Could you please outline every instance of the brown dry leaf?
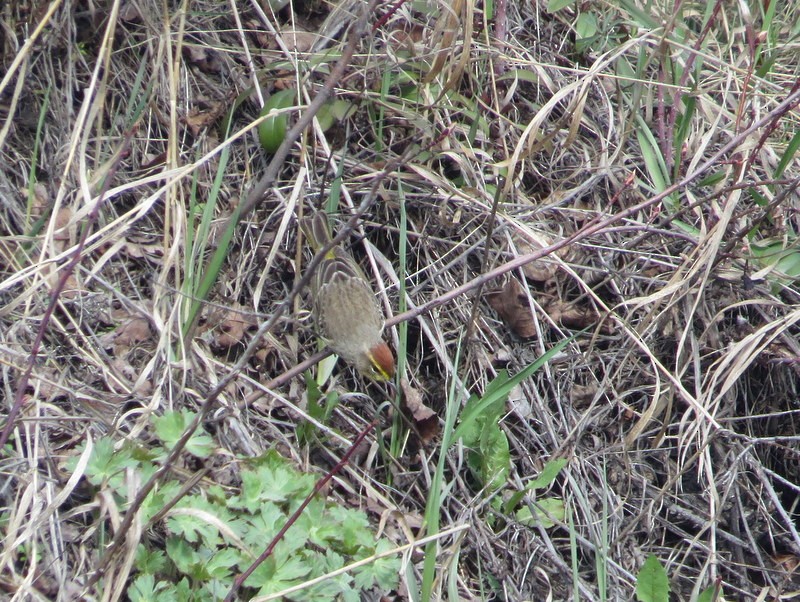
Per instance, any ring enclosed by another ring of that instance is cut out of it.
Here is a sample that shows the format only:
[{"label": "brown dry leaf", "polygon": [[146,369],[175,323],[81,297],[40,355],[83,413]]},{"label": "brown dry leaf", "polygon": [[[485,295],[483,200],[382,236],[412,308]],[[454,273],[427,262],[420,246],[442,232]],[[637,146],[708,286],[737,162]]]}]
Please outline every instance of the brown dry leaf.
[{"label": "brown dry leaf", "polygon": [[[77,224],[69,224],[74,214],[72,207],[61,207],[54,216],[54,222],[53,245],[56,252],[60,253],[74,245],[77,240]],[[67,278],[61,291],[61,297],[65,300],[74,300],[80,297],[86,291],[72,272]],[[48,280],[51,290],[56,287],[64,272],[51,267],[48,276]]]},{"label": "brown dry leaf", "polygon": [[583,407],[588,405],[595,397],[598,388],[596,384],[584,385],[574,384],[569,391],[570,402],[573,407]]},{"label": "brown dry leaf", "polygon": [[119,16],[121,21],[129,23],[140,23],[143,21],[142,16],[135,2],[131,1],[132,2],[123,2],[119,12]]},{"label": "brown dry leaf", "polygon": [[[135,347],[150,339],[152,335],[149,321],[140,315],[136,314],[129,314],[125,311],[125,316],[119,324],[112,332],[108,333],[101,338],[104,344],[113,346],[113,352],[114,356],[120,358],[124,357]],[[114,312],[114,318],[120,318],[119,312]]]},{"label": "brown dry leaf", "polygon": [[274,91],[292,89],[296,87],[296,81],[288,74],[284,77],[276,77],[273,81]]},{"label": "brown dry leaf", "polygon": [[[39,219],[52,205],[48,191],[45,185],[40,182],[36,182],[33,187],[33,195],[30,212],[32,219]],[[24,188],[19,191],[24,195],[28,195],[28,189]]]},{"label": "brown dry leaf", "polygon": [[281,39],[289,51],[304,53],[310,51],[313,45],[317,41],[318,34],[308,31],[296,26],[294,30],[287,30],[280,33]]},{"label": "brown dry leaf", "polygon": [[[581,306],[571,303],[555,300],[543,307],[553,321],[571,329],[578,330],[592,326],[594,326],[600,322],[601,316],[592,308],[585,306]],[[610,321],[605,320],[602,325],[601,329],[603,333],[608,334],[612,333],[612,327]]]},{"label": "brown dry leaf", "polygon": [[245,342],[245,335],[250,328],[257,325],[257,321],[253,315],[243,309],[235,308],[214,313],[209,316],[207,323],[213,330],[212,346],[216,349],[221,350],[226,350]]},{"label": "brown dry leaf", "polygon": [[407,379],[402,378],[400,383],[403,394],[404,409],[408,411],[413,421],[422,444],[426,445],[434,439],[439,431],[439,423],[437,414],[423,403],[422,396],[418,390],[410,385]]},{"label": "brown dry leaf", "polygon": [[72,241],[76,240],[76,228],[74,224],[70,227],[70,221],[73,216],[73,210],[69,207],[61,207],[58,211],[55,217],[54,232],[53,238],[56,251],[60,253],[70,246]]},{"label": "brown dry leaf", "polygon": [[784,571],[791,573],[795,572],[800,566],[800,559],[798,556],[791,554],[780,554],[773,557],[774,562],[778,565],[782,567]]},{"label": "brown dry leaf", "polygon": [[187,45],[183,47],[184,57],[201,71],[205,73],[218,73],[221,69],[221,62],[214,51],[205,47],[193,45]]},{"label": "brown dry leaf", "polygon": [[108,386],[113,393],[117,396],[118,403],[124,403],[124,398],[128,391],[128,385],[136,381],[139,373],[137,369],[130,363],[125,355],[120,355],[113,358],[111,362],[111,367],[117,378],[108,379]]},{"label": "brown dry leaf", "polygon": [[66,387],[60,385],[58,373],[53,369],[42,366],[35,373],[31,374],[28,384],[29,388],[36,392],[36,397],[41,400],[46,400],[50,402],[56,399],[67,397]]},{"label": "brown dry leaf", "polygon": [[164,167],[168,155],[166,151],[158,154],[149,154],[145,155],[145,161],[141,165],[141,169],[146,173],[155,171]]},{"label": "brown dry leaf", "polygon": [[262,24],[257,20],[253,19],[245,22],[246,29],[251,32],[254,38],[256,47],[268,50],[277,50],[277,45],[274,35],[270,32],[265,31]]},{"label": "brown dry leaf", "polygon": [[412,26],[409,30],[396,28],[390,32],[388,44],[394,52],[404,51],[413,56],[417,56],[425,50],[422,45],[424,34],[424,28],[421,26]]},{"label": "brown dry leaf", "polygon": [[[526,278],[535,282],[544,282],[549,280],[554,277],[558,269],[558,265],[554,260],[544,257],[531,261],[523,266],[522,270]],[[548,237],[542,234],[534,232],[526,232],[525,234],[517,233],[513,238],[516,248],[521,255],[526,255],[544,249],[552,244],[552,240]]]},{"label": "brown dry leaf", "polygon": [[262,337],[258,348],[253,355],[253,364],[262,372],[270,374],[276,369],[278,357],[278,349],[274,342],[269,337]]},{"label": "brown dry leaf", "polygon": [[219,100],[202,103],[200,107],[192,108],[184,119],[184,123],[188,126],[192,134],[196,136],[202,131],[213,125],[227,109],[227,105]]},{"label": "brown dry leaf", "polygon": [[[70,274],[67,278],[61,291],[61,298],[70,301],[80,298],[83,294],[87,292],[81,285],[74,274]],[[56,273],[55,278],[51,281],[54,286],[60,276],[60,274]]]},{"label": "brown dry leaf", "polygon": [[487,294],[487,300],[490,306],[497,312],[501,319],[512,332],[521,338],[528,339],[534,337],[536,333],[533,314],[528,303],[526,295],[517,279],[511,278],[501,290],[493,292]]}]

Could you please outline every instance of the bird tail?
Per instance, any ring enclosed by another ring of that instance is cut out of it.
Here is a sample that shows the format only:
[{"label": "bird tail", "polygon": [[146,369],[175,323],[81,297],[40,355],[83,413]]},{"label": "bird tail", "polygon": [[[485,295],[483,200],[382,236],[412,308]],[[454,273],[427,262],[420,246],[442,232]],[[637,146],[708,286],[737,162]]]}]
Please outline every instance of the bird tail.
[{"label": "bird tail", "polygon": [[308,241],[308,243],[314,251],[316,253],[324,246],[331,241],[331,233],[327,215],[324,211],[317,211],[312,216],[303,218],[300,223],[301,228]]}]

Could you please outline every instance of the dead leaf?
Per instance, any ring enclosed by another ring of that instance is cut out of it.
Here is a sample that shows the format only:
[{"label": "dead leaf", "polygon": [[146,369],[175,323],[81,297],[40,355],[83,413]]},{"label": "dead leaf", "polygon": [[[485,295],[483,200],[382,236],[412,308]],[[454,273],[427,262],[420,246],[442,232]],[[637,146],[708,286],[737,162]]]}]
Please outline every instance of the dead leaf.
[{"label": "dead leaf", "polygon": [[262,25],[258,20],[247,20],[245,23],[245,29],[253,34],[255,41],[255,46],[262,49],[267,49],[274,50],[276,47],[273,35],[263,30]]},{"label": "dead leaf", "polygon": [[288,3],[289,5],[289,0],[259,0],[263,10],[269,14],[276,13],[284,8]]},{"label": "dead leaf", "polygon": [[417,56],[424,51],[423,42],[424,27],[418,25],[410,27],[409,31],[397,28],[390,32],[388,41],[388,45],[395,53],[400,52],[405,52],[412,56]]},{"label": "dead leaf", "polygon": [[533,407],[529,397],[525,393],[520,385],[516,385],[509,391],[508,400],[508,405],[515,414],[525,419],[529,419],[533,414]]},{"label": "dead leaf", "polygon": [[513,356],[511,352],[508,348],[504,347],[499,347],[492,355],[491,360],[492,366],[497,367],[504,367],[511,363]]},{"label": "dead leaf", "polygon": [[298,26],[293,30],[287,30],[280,33],[282,41],[289,51],[304,53],[310,51],[318,36],[317,34],[303,29]]},{"label": "dead leaf", "polygon": [[59,384],[60,379],[56,370],[42,366],[38,368],[36,372],[32,373],[28,382],[28,390],[35,393],[35,397],[40,400],[46,400],[51,402],[57,399],[67,397],[67,388]]},{"label": "dead leaf", "polygon": [[785,571],[789,573],[795,572],[800,566],[800,558],[792,554],[779,554],[773,557],[774,562],[778,565]]},{"label": "dead leaf", "polygon": [[146,160],[142,163],[141,168],[145,173],[152,172],[162,168],[165,164],[168,155],[166,151],[155,155],[151,154],[145,155]]},{"label": "dead leaf", "polygon": [[[553,278],[558,270],[558,266],[555,260],[543,257],[525,264],[522,268],[526,278],[536,282],[544,282]],[[522,255],[530,254],[550,246],[553,241],[545,235],[534,232],[525,232],[524,234],[520,233],[516,233],[513,239],[518,252]]]},{"label": "dead leaf", "polygon": [[[30,212],[33,219],[39,219],[52,205],[48,191],[44,184],[40,182],[36,182],[33,187],[33,195]],[[21,189],[20,193],[27,195],[28,193],[27,189]]]},{"label": "dead leaf", "polygon": [[53,238],[56,251],[60,253],[70,246],[76,239],[76,228],[74,224],[70,226],[70,221],[73,216],[73,210],[69,207],[61,207],[58,211],[55,217],[54,231]]},{"label": "dead leaf", "polygon": [[213,125],[221,116],[227,108],[226,104],[220,101],[202,102],[200,106],[192,108],[187,116],[183,120],[193,135],[196,136],[202,131]]},{"label": "dead leaf", "polygon": [[143,21],[142,16],[135,2],[123,2],[119,12],[119,17],[121,21],[129,23],[140,23]]},{"label": "dead leaf", "polygon": [[[553,321],[571,329],[578,330],[596,325],[601,321],[601,316],[591,307],[555,300],[543,306],[547,313]],[[610,321],[604,320],[601,330],[604,334],[609,334],[613,331]]]},{"label": "dead leaf", "polygon": [[501,319],[512,332],[523,339],[533,338],[536,334],[533,314],[528,303],[527,297],[520,284],[515,278],[511,278],[501,290],[493,292],[487,294],[487,300],[489,304],[497,313]]},{"label": "dead leaf", "polygon": [[434,439],[439,431],[439,423],[437,414],[423,403],[422,396],[418,390],[410,385],[407,379],[402,378],[400,383],[403,394],[403,402],[404,408],[410,415],[419,436],[422,444],[426,445]]},{"label": "dead leaf", "polygon": [[595,396],[598,388],[596,384],[584,385],[574,384],[569,391],[570,403],[574,408],[579,408],[588,406]]},{"label": "dead leaf", "polygon": [[218,73],[221,69],[221,62],[214,51],[206,47],[191,45],[185,45],[183,48],[183,55],[191,64],[195,66],[201,71],[205,73]]},{"label": "dead leaf", "polygon": [[139,314],[133,314],[123,309],[112,312],[112,317],[118,324],[113,330],[103,335],[100,339],[104,347],[112,349],[115,358],[125,358],[133,348],[138,346],[150,339],[152,335],[149,320]]},{"label": "dead leaf", "polygon": [[[68,275],[64,284],[61,290],[61,298],[69,301],[73,301],[81,297],[83,294],[87,292],[81,285],[73,273]],[[57,273],[52,281],[54,285],[60,277]]]},{"label": "dead leaf", "polygon": [[246,334],[251,327],[257,326],[257,322],[254,316],[242,308],[232,308],[227,310],[215,312],[209,315],[206,325],[211,328],[212,332],[211,346],[215,349],[221,351],[228,350],[236,346],[244,344]]},{"label": "dead leaf", "polygon": [[278,368],[278,362],[280,355],[280,347],[271,335],[266,335],[262,337],[258,347],[253,356],[252,365],[258,369],[260,373],[269,374],[273,374]]}]

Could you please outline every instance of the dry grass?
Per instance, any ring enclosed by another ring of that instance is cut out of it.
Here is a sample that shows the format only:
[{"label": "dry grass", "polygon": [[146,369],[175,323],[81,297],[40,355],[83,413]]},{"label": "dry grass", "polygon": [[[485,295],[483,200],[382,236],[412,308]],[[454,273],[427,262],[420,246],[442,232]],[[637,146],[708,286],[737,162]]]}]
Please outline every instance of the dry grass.
[{"label": "dry grass", "polygon": [[[214,458],[201,463],[176,449],[160,476],[184,482],[203,470],[193,491],[238,485],[240,461],[274,448],[307,472],[328,471],[388,399],[404,403],[415,393],[441,417],[484,389],[504,367],[514,374],[575,332],[586,329],[547,365],[512,391],[500,423],[510,447],[511,469],[504,489],[482,492],[458,444],[445,451],[434,598],[454,600],[631,599],[643,559],[655,553],[670,576],[674,599],[690,600],[719,579],[728,600],[776,599],[800,592],[799,344],[798,185],[798,16],[792,3],[774,2],[775,16],[741,13],[747,3],[655,2],[580,3],[551,15],[542,2],[496,3],[497,18],[488,22],[480,2],[406,3],[370,12],[362,36],[351,35],[365,2],[346,0],[335,10],[312,0],[274,14],[257,1],[169,3],[137,0],[121,3],[11,3],[3,6],[0,142],[0,317],[4,410],[14,427],[2,452],[0,591],[24,600],[124,597],[138,542],[157,547],[164,525],[145,526],[124,502],[82,480],[81,444],[104,436],[151,445],[154,417],[172,409],[203,409],[197,423],[218,445]],[[352,249],[380,288],[407,383],[403,394],[361,381],[340,362],[330,384],[344,401],[324,424],[307,414],[304,380],[286,376],[317,350],[299,280],[308,258],[297,238],[296,216],[338,201],[340,226],[357,211]],[[439,439],[422,437],[394,414],[327,492],[329,498],[364,510],[399,547],[432,533],[421,525],[441,449]],[[277,90],[296,87],[300,97],[287,112],[295,123],[327,80],[348,113],[327,129],[317,120],[272,157],[261,149],[255,129],[261,104]],[[569,459],[558,480],[538,498],[561,498],[566,506],[561,525],[530,527],[502,506],[513,491],[522,491],[552,457]],[[400,590],[384,599],[408,599],[423,574],[423,545],[406,547]],[[594,18],[599,29],[592,43],[576,42],[575,29]],[[298,435],[307,419],[317,425],[313,444]],[[502,320],[487,302],[492,296],[510,309]],[[507,296],[495,293],[513,277],[521,286]]]}]

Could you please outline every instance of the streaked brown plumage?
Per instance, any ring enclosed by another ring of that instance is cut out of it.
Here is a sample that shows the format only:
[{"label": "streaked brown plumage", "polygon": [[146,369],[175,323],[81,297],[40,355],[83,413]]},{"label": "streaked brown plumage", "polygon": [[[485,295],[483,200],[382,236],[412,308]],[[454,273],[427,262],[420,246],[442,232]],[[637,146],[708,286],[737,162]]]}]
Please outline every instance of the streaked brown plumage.
[{"label": "streaked brown plumage", "polygon": [[[394,356],[382,336],[384,318],[373,291],[362,271],[347,252],[337,246],[328,252],[311,280],[311,289],[315,322],[319,333],[336,353],[346,361],[354,365],[360,373],[374,380],[384,381],[393,378],[395,367]],[[301,227],[312,249],[317,252],[332,239],[326,212],[320,211],[301,221]]]}]

